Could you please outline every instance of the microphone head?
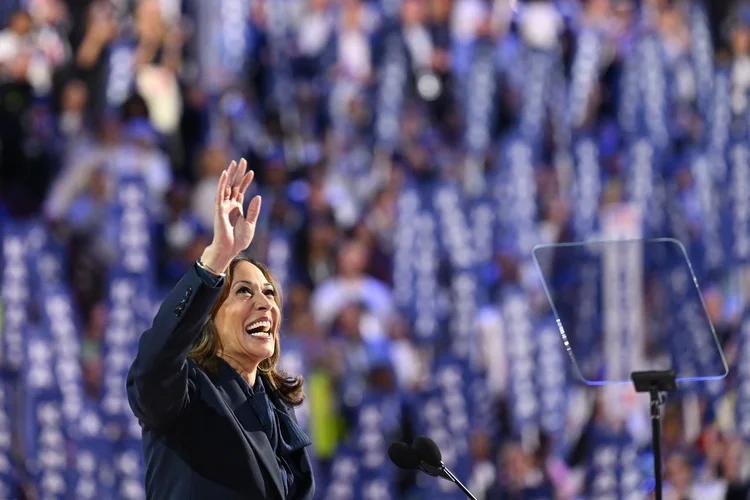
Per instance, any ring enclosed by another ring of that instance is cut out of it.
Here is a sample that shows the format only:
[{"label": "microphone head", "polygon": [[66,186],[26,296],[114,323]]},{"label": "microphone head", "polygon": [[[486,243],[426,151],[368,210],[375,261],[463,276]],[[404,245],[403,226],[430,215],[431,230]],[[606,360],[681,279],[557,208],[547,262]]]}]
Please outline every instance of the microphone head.
[{"label": "microphone head", "polygon": [[408,445],[402,442],[394,442],[389,446],[388,455],[391,461],[398,467],[402,469],[416,469],[420,464],[420,460],[415,451]]},{"label": "microphone head", "polygon": [[417,460],[420,460],[434,467],[439,467],[443,466],[441,453],[439,448],[433,440],[427,437],[421,436],[415,439],[411,447],[416,453]]}]

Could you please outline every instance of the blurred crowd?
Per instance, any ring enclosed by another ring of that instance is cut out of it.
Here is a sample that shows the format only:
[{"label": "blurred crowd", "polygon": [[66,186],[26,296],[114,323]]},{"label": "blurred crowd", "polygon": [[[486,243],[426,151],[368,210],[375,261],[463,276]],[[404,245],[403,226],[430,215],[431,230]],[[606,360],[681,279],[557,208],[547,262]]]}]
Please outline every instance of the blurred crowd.
[{"label": "blurred crowd", "polygon": [[[439,314],[435,344],[419,341],[420,322],[398,290],[416,286],[403,270],[404,258],[434,274],[436,308],[454,312],[462,297],[441,292],[458,269],[451,245],[466,249],[477,277],[471,331],[472,364],[488,384],[489,424],[470,430],[468,485],[479,498],[594,498],[587,476],[599,426],[628,427],[638,451],[650,449],[648,422],[642,410],[614,416],[598,393],[570,383],[564,443],[524,437],[515,426],[508,389],[509,365],[503,356],[501,291],[513,285],[538,295],[521,230],[493,236],[484,256],[474,233],[440,225],[438,233],[456,232],[430,263],[404,249],[405,231],[419,231],[422,219],[403,222],[411,196],[424,197],[447,186],[460,202],[431,202],[445,220],[465,214],[488,185],[531,190],[535,244],[590,238],[581,227],[582,186],[577,145],[583,137],[597,147],[595,210],[633,198],[627,189],[629,135],[643,130],[664,159],[657,176],[683,219],[689,241],[700,241],[706,216],[690,161],[696,152],[750,140],[750,6],[739,2],[659,0],[179,0],[3,0],[0,17],[0,222],[41,219],[52,237],[67,248],[67,273],[82,328],[81,360],[88,397],[95,401],[102,389],[102,349],[108,322],[108,270],[119,258],[109,228],[120,176],[142,177],[153,216],[156,304],[211,242],[213,198],[218,177],[231,160],[244,157],[257,174],[253,189],[263,196],[261,231],[250,249],[278,275],[285,297],[282,349],[304,353],[298,366],[306,376],[308,401],[302,416],[310,433],[320,477],[319,498],[338,498],[327,489],[341,445],[356,440],[357,409],[365,394],[409,395],[430,389],[433,362],[454,333],[451,318]],[[731,377],[720,396],[707,398],[699,391],[669,400],[663,417],[667,499],[740,499],[750,495],[748,451],[735,414],[737,377]],[[733,371],[738,362],[745,299],[744,264],[727,259],[698,267],[709,284],[705,301]],[[629,102],[647,94],[652,75],[638,69],[649,48],[653,42],[663,85],[658,124],[649,117],[628,119]],[[530,145],[533,166],[525,180],[503,178],[506,142],[519,136]],[[415,475],[398,475],[396,498],[422,498]],[[418,426],[405,410],[394,426],[393,439],[415,437]],[[489,101],[475,101],[480,62],[490,65]],[[716,119],[717,102],[722,74],[726,81],[728,116]],[[641,476],[653,477],[647,458]],[[649,486],[647,480],[637,488],[643,499]],[[721,199],[724,184],[717,182],[714,195]],[[470,391],[459,379],[456,390]],[[512,209],[500,203],[490,210]]]}]

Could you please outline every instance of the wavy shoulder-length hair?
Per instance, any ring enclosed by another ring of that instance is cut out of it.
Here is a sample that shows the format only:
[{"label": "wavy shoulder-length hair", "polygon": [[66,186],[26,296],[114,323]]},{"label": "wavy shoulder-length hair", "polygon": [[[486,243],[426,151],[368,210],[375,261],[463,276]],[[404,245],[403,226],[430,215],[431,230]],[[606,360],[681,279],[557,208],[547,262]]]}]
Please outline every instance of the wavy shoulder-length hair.
[{"label": "wavy shoulder-length hair", "polygon": [[[274,299],[281,313],[282,309],[282,297],[280,288],[278,283],[265,265],[243,253],[233,259],[229,267],[223,288],[218,299],[209,314],[208,320],[202,329],[200,335],[188,356],[205,371],[214,374],[218,373],[218,360],[222,347],[215,320],[217,313],[228,297],[236,267],[240,262],[248,262],[259,268],[266,279],[273,287],[276,292]],[[274,333],[274,355],[260,363],[258,369],[279,395],[283,401],[291,406],[300,406],[304,400],[303,384],[304,380],[302,376],[290,376],[277,368],[280,355],[280,342],[279,335],[281,319]]]}]

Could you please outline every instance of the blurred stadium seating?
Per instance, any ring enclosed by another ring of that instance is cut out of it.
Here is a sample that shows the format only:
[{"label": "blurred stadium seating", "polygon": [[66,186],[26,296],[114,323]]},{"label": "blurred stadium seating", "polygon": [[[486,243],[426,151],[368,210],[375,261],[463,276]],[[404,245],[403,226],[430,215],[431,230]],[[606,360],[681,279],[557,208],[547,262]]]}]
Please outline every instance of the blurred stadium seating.
[{"label": "blurred stadium seating", "polygon": [[[0,4],[0,332],[0,499],[144,499],[140,430],[125,399],[125,376],[139,339],[165,294],[210,243],[214,184],[230,159],[248,158],[264,200],[261,230],[250,250],[271,267],[285,290],[282,367],[306,377],[307,401],[297,414],[312,438],[319,498],[330,500],[464,498],[452,484],[396,470],[385,458],[389,442],[428,434],[440,444],[445,462],[481,499],[646,499],[653,482],[649,414],[629,390],[611,393],[586,387],[570,378],[568,361],[530,256],[534,244],[588,240],[606,234],[604,212],[611,207],[635,207],[642,213],[623,230],[647,237],[677,237],[687,248],[731,371],[717,384],[691,385],[669,399],[663,415],[667,498],[740,499],[750,495],[750,272],[750,7],[739,2],[670,0],[2,0]],[[582,332],[601,311],[582,300],[575,306]],[[556,261],[553,276],[587,282],[568,262]],[[681,296],[676,292],[660,313],[677,315]],[[698,351],[680,352],[680,363],[701,363]],[[687,326],[672,320],[665,329]]]}]

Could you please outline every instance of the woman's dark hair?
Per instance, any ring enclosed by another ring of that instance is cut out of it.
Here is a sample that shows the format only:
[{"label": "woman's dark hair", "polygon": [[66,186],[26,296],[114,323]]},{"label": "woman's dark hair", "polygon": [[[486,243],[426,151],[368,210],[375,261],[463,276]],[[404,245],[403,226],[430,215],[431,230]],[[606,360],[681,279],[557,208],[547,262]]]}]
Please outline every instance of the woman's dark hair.
[{"label": "woman's dark hair", "polygon": [[[218,354],[222,348],[215,321],[217,312],[228,297],[236,267],[241,262],[248,262],[256,266],[276,291],[274,299],[281,313],[282,305],[281,291],[278,283],[265,265],[243,253],[232,260],[227,273],[226,281],[219,298],[211,310],[208,320],[202,329],[200,335],[188,357],[204,370],[213,374],[218,373]],[[276,368],[280,357],[280,341],[279,336],[280,320],[274,335],[275,348],[273,356],[264,360],[259,364],[258,369],[265,378],[278,393],[283,401],[291,406],[300,406],[304,400],[303,384],[304,380],[302,376],[291,377]]]}]

